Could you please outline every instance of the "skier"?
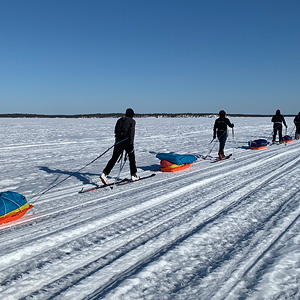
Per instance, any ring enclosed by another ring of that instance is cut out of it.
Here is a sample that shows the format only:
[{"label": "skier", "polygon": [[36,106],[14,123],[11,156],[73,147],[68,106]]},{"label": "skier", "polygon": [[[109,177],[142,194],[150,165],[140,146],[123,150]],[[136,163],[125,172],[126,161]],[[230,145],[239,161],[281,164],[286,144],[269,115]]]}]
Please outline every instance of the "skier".
[{"label": "skier", "polygon": [[271,121],[274,123],[273,126],[273,137],[272,142],[275,143],[277,133],[278,131],[279,137],[279,143],[282,143],[282,122],[287,129],[287,125],[284,118],[281,114],[279,109],[275,112],[277,113],[273,116]]},{"label": "skier", "polygon": [[107,176],[111,171],[117,161],[122,154],[125,149],[127,155],[128,155],[130,167],[131,176],[131,180],[136,182],[140,178],[136,175],[137,171],[135,159],[134,146],[135,127],[136,121],[133,119],[134,115],[134,111],[130,108],[128,108],[125,113],[125,117],[121,117],[117,122],[115,126],[115,135],[117,144],[115,145],[112,157],[107,164],[100,177],[103,184],[107,185]]},{"label": "skier", "polygon": [[300,111],[297,116],[294,118],[294,122],[296,129],[295,135],[295,139],[299,139],[300,133]]},{"label": "skier", "polygon": [[213,139],[215,139],[217,135],[220,144],[219,145],[219,150],[218,155],[220,160],[221,159],[225,157],[224,153],[224,149],[227,137],[227,127],[228,125],[231,129],[232,128],[234,127],[234,123],[233,125],[227,117],[226,119],[226,114],[224,110],[221,110],[219,113],[219,118],[215,120],[213,131]]}]

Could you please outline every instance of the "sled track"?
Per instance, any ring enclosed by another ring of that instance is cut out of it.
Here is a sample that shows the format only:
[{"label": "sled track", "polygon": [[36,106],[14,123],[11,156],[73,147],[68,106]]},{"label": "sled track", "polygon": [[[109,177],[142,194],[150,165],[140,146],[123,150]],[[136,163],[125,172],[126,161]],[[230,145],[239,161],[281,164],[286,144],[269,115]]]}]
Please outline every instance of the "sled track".
[{"label": "sled track", "polygon": [[[233,250],[226,254],[226,258],[221,260],[223,265],[219,271],[220,265],[212,272],[220,273],[222,278],[220,282],[211,285],[211,295],[207,295],[202,299],[242,299],[247,298],[246,293],[252,290],[257,282],[260,271],[267,263],[269,253],[276,249],[278,243],[285,238],[285,235],[296,225],[300,218],[300,209],[298,203],[298,196],[299,190],[295,190],[285,196],[281,203],[273,212],[273,213],[265,218],[262,228],[256,228],[248,232],[245,237],[237,241]],[[200,278],[194,278],[194,285],[199,284]],[[297,167],[291,171],[297,172]],[[243,248],[242,256],[240,253],[241,248]],[[295,212],[294,210],[298,205],[298,208]],[[275,227],[278,222],[279,226]],[[213,275],[218,278],[217,274]],[[204,282],[203,285],[209,284]],[[221,287],[220,291],[217,287]],[[226,274],[225,279],[223,274]]]},{"label": "sled track", "polygon": [[[231,210],[239,205],[243,201],[247,199],[250,195],[255,194],[255,190],[263,187],[269,184],[273,179],[277,180],[284,176],[286,173],[291,171],[291,168],[284,173],[282,173],[279,177],[277,173],[272,176],[257,186],[257,187],[238,199],[234,202],[212,216],[208,218],[203,222],[194,228],[180,236],[169,244],[165,245],[145,260],[134,266],[123,273],[122,277],[116,278],[106,286],[99,289],[84,299],[99,299],[103,297],[112,290],[124,280],[140,270],[150,263],[154,260],[168,252],[188,238],[202,230],[203,228],[229,212]],[[259,256],[253,264],[246,270],[245,274],[258,263],[258,262],[278,239],[280,237],[285,233],[283,231],[268,248],[261,254]],[[198,278],[207,275],[206,266],[201,269],[203,270],[198,270]],[[218,262],[224,260],[224,257],[222,256],[215,262],[210,271],[218,267]],[[295,222],[299,217],[299,213],[294,221],[288,227],[288,228],[295,223]],[[180,289],[185,287],[182,283]],[[225,256],[231,255],[230,253],[226,253]],[[297,169],[298,165],[297,165],[292,168]],[[285,207],[289,204],[285,204],[284,207]],[[211,297],[206,299],[212,299]],[[234,249],[231,250],[233,253]],[[294,196],[298,193],[296,192]],[[299,158],[297,162],[299,162]],[[220,299],[222,299],[222,295]]]},{"label": "sled track", "polygon": [[[136,190],[146,190],[147,187],[152,185],[153,180],[149,183],[143,183],[141,186],[126,188],[119,192],[120,186],[117,193],[110,193],[98,198],[78,204],[78,206],[73,206],[69,208],[62,210],[66,213],[69,210],[78,209],[91,204],[93,202],[101,201],[116,196],[129,192],[130,193]],[[42,199],[41,203],[47,201],[51,201],[59,196],[63,197],[68,196],[76,195],[81,186],[82,185],[74,186],[69,187],[56,191],[46,198],[47,200]],[[162,183],[167,183],[171,182],[175,180],[177,184],[181,180],[186,182],[186,173],[182,173],[172,177],[160,180],[155,180],[155,185],[158,185]],[[215,173],[219,173],[219,170],[212,166],[206,164],[204,170],[201,170],[201,180],[203,180],[204,176],[209,177]],[[35,221],[35,223],[38,219],[46,217],[57,213],[57,209],[52,209],[48,212],[43,212],[43,214],[36,217],[26,220],[26,222]],[[276,151],[274,155],[270,157],[270,152],[264,152],[260,158],[259,163],[262,164],[266,161],[276,157],[278,155],[283,155],[277,153]],[[232,168],[231,163],[237,163],[237,161],[234,162],[230,161],[225,161],[221,163],[223,172],[227,169]],[[248,164],[248,162],[253,162],[252,157],[256,155],[252,154],[249,159],[242,159],[242,166]],[[188,175],[191,176],[199,174],[199,168],[193,170],[189,170]],[[90,192],[95,195],[98,191],[94,192]],[[292,152],[297,151],[295,148]],[[241,162],[239,159],[239,165]],[[206,162],[202,162],[203,165]],[[163,192],[163,186],[161,192]],[[59,210],[58,213],[62,213]],[[110,190],[107,191],[111,192]]]},{"label": "sled track", "polygon": [[[56,188],[52,191],[50,195],[43,195],[41,199],[36,202],[38,203],[43,203],[48,201],[52,201],[53,199],[57,199],[57,197],[63,197],[67,196],[76,195],[82,186],[81,184],[76,184],[78,185],[73,185],[68,187],[60,188]],[[234,158],[229,161],[222,162],[222,165],[230,164],[227,167],[223,166],[223,169],[229,169],[231,163],[236,162],[245,164],[249,161],[253,161],[253,158],[256,158],[258,152],[253,150],[248,151],[241,151],[241,153],[246,152],[245,153],[249,152],[249,154],[245,154],[238,158]],[[278,153],[282,152],[284,146],[282,144],[281,148],[274,149],[270,150],[270,149],[262,151],[259,156],[260,160],[264,159],[268,159],[271,157],[278,155]],[[211,171],[216,172],[214,166],[205,163],[209,161],[198,160],[195,164],[205,164],[205,169],[200,172],[208,172],[209,175]],[[177,179],[186,176],[177,174],[173,177]],[[189,170],[189,175],[191,171],[192,172],[198,172],[198,169],[194,171]],[[174,178],[172,177],[170,181]],[[35,200],[32,201],[35,202]],[[294,146],[296,145],[291,145]]]},{"label": "sled track", "polygon": [[[267,243],[263,243],[256,238],[255,244],[259,244],[259,247],[263,250],[255,256],[253,256],[249,262],[245,258],[240,262],[244,264],[241,270],[237,276],[235,281],[230,283],[226,288],[227,292],[221,292],[219,297],[216,296],[216,299],[226,299],[223,294],[227,294],[230,297],[236,293],[239,293],[239,289],[245,286],[248,290],[249,286],[249,282],[246,286],[243,280],[247,277],[253,277],[253,275],[248,273],[254,272],[254,276],[258,272],[260,267],[264,262],[265,257],[275,248],[279,241],[282,240],[290,229],[295,226],[300,219],[300,211],[298,210],[292,221],[284,225],[281,232],[271,238]],[[279,208],[277,213],[273,216],[268,225],[268,229],[276,223],[280,217],[281,214],[291,203],[296,204],[298,203],[297,195],[300,191],[296,191],[286,203],[285,203]],[[254,247],[253,243],[248,247]],[[250,249],[247,250],[250,252]],[[254,246],[258,247],[257,245]],[[236,279],[239,278],[239,280]]]},{"label": "sled track", "polygon": [[[57,209],[52,209],[52,210],[36,216],[30,218],[20,222],[23,226],[23,224],[29,222],[35,222],[40,219],[42,220],[52,216],[58,214],[58,215],[62,213],[66,214],[70,211],[78,209],[80,215],[80,210],[86,206],[90,205],[99,201],[106,200],[103,204],[103,206],[98,208],[102,209],[107,202],[110,201],[109,198],[117,197],[127,193],[127,192],[131,193],[135,191],[140,192],[141,190],[146,191],[148,187],[152,185],[152,182],[147,184],[143,184],[142,186],[132,187],[132,186],[128,189],[123,190],[113,194],[107,194],[99,198],[93,199],[84,203],[79,204],[62,210],[57,211]],[[212,175],[213,172],[219,172],[217,171],[214,170],[207,172],[202,171],[199,180],[202,180]],[[174,181],[174,177],[161,180],[155,182],[155,185],[163,184],[169,181]],[[180,181],[185,179],[185,174],[179,175],[176,179],[176,183]],[[194,170],[189,173],[189,175],[197,175],[199,172],[199,170]],[[158,194],[164,190],[164,186],[161,190],[158,190]],[[118,200],[115,201],[115,203],[118,204]],[[224,175],[228,175],[225,172]],[[91,210],[94,210],[93,206]],[[224,166],[222,170],[224,171]],[[111,201],[110,204],[111,206]]]},{"label": "sled track", "polygon": [[[91,221],[109,213],[116,213],[118,210],[118,205],[123,202],[117,197],[123,194],[137,192],[143,191],[144,198],[149,195],[153,195],[152,189],[147,189],[153,184],[152,181],[150,183],[144,184],[140,186],[132,186],[128,189],[118,192],[114,194],[106,195],[99,198],[94,199],[85,203],[83,203],[58,211],[54,208],[52,212],[46,212],[42,214],[24,221],[22,225],[26,222],[32,223],[40,220],[44,221],[52,217],[58,218],[61,214],[65,214],[64,219],[61,221],[58,220],[58,225],[55,225],[55,229],[57,227],[57,231],[53,228],[53,224],[49,224],[48,227],[45,223],[44,230],[48,233],[48,229],[50,226],[52,230],[52,234],[60,231],[60,226],[65,226],[66,222],[68,222],[70,227],[75,225],[79,227],[86,222]],[[157,189],[156,194],[164,193],[164,183],[169,180],[173,180],[168,178],[159,181],[154,184],[158,185],[161,184],[161,189]],[[204,180],[211,177],[213,173],[217,172],[219,171],[212,170],[214,171],[202,172],[199,180]],[[89,217],[81,216],[81,209],[88,206],[85,212],[89,212]],[[23,234],[26,235],[27,232],[26,227],[21,234],[19,231],[16,237],[21,239]],[[39,229],[39,232],[33,238],[33,240],[42,238],[42,233]],[[184,180],[185,175],[179,175],[175,183],[176,185],[179,180]],[[135,199],[127,204],[127,207],[129,207],[137,204]],[[77,213],[68,216],[67,213],[73,210],[77,210]],[[198,176],[200,171],[194,170],[191,175]],[[8,243],[13,243],[13,235],[12,237]],[[117,198],[113,202],[108,198]],[[99,209],[100,211],[104,210],[104,213],[98,213]],[[103,200],[99,207],[98,202]],[[109,204],[109,211],[107,208],[107,204]],[[68,221],[68,219],[73,219],[73,221]],[[230,172],[228,174],[224,173],[226,177]],[[270,160],[271,158],[267,158]],[[213,178],[213,180],[217,180]],[[92,204],[96,206],[90,205]],[[52,219],[48,220],[51,221]]]},{"label": "sled track", "polygon": [[[159,235],[166,234],[171,227],[177,224],[180,219],[194,216],[203,209],[206,209],[205,205],[202,204],[197,207],[193,207],[190,211],[188,210],[183,214],[176,215],[176,207],[174,210],[176,216],[171,216],[169,220],[164,220],[161,222],[157,219],[157,224],[150,224],[149,226],[155,227],[146,232],[136,236],[128,243],[107,253],[106,256],[112,257],[110,261],[106,260],[106,264],[99,265],[99,261],[106,259],[104,255],[92,261],[88,264],[76,270],[72,271],[82,275],[80,280],[76,279],[74,283],[70,278],[70,274],[65,274],[65,280],[62,276],[52,283],[54,287],[48,286],[54,289],[55,284],[57,283],[71,280],[72,284],[71,285],[78,283],[86,277],[91,275],[108,266],[137,248],[142,246],[147,240],[159,238]],[[255,193],[255,190],[268,184],[273,180],[281,178],[277,175],[285,169],[285,172],[290,172],[292,169],[286,169],[298,163],[298,160],[292,160],[285,168],[283,167],[276,173],[269,177],[259,184],[250,192],[241,197],[234,202],[225,207],[214,215],[206,219],[200,225],[199,223],[189,231],[185,232],[169,242],[161,248],[159,248],[153,253],[149,253],[143,260],[136,263],[129,269],[125,270],[115,278],[110,279],[107,283],[94,293],[90,298],[103,296],[115,286],[132,274],[136,273],[140,269],[151,262],[172,249],[195,233],[200,231],[205,226],[227,213],[252,194]],[[206,203],[207,207],[211,206],[215,202],[224,198],[222,194],[212,200],[211,204]],[[249,180],[244,182],[237,187],[232,189],[232,193],[248,182]],[[81,274],[83,270],[88,270],[88,274]],[[25,269],[24,272],[31,272],[24,265]],[[6,277],[5,283],[8,284],[10,280]],[[161,231],[157,230],[161,227],[165,228]],[[116,235],[115,239],[119,239],[121,237]],[[53,295],[60,295],[61,291]],[[228,190],[223,193],[228,195]],[[34,291],[32,296],[37,295]],[[65,289],[69,288],[68,284]]]}]

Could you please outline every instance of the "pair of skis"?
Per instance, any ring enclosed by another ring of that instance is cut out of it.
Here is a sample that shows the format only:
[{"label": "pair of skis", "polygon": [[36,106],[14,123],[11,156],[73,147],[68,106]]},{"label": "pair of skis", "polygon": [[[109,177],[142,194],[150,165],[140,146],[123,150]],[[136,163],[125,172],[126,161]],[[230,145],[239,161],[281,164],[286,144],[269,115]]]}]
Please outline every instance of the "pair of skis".
[{"label": "pair of skis", "polygon": [[220,157],[213,159],[215,160],[210,161],[213,163],[221,161],[228,159],[233,155],[231,154],[228,155],[221,158],[218,158]]},{"label": "pair of skis", "polygon": [[212,163],[225,160],[230,158],[231,156],[232,158],[232,154],[230,154],[220,159],[219,157],[215,158],[217,157],[207,156],[199,155],[198,158],[201,158],[205,160],[211,160]]},{"label": "pair of skis", "polygon": [[[86,189],[82,188],[79,192],[80,193],[84,193],[92,191],[103,188],[108,187],[110,187],[110,189],[113,189],[114,186],[118,186],[135,182],[137,181],[131,181],[131,180],[127,178],[123,178],[125,179],[118,180],[112,183],[105,184],[101,185],[97,185],[94,187]],[[138,181],[153,177],[157,174],[154,173],[147,176],[141,177],[140,177]]]},{"label": "pair of skis", "polygon": [[[91,188],[87,188],[87,189],[82,188],[79,192],[80,193],[84,193],[93,191],[99,189],[107,187],[110,187],[110,189],[113,189],[114,186],[118,186],[131,183],[136,181],[131,181],[130,179],[126,178],[119,180],[112,183],[105,184],[101,185],[97,185]],[[210,156],[209,159],[212,159],[211,161],[213,163],[221,161],[228,159],[233,155],[231,154],[229,154],[229,155],[222,158],[213,158],[213,159]],[[140,177],[138,181],[150,178],[155,176],[156,174],[154,173],[147,176],[141,177]],[[198,157],[201,157],[202,159],[206,159],[209,157],[200,156]]]}]

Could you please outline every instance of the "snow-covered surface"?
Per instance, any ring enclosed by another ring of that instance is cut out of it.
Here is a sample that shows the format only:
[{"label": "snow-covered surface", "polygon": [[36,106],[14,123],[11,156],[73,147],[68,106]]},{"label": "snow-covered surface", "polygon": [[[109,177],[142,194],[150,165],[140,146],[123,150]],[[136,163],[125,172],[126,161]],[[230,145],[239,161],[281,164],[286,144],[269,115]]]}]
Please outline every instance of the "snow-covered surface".
[{"label": "snow-covered surface", "polygon": [[[234,140],[230,132],[225,150],[226,154],[233,153],[233,158],[222,162],[213,163],[209,160],[198,159],[189,169],[176,173],[162,173],[159,169],[159,161],[154,155],[159,152],[174,152],[182,154],[207,154],[210,147],[214,118],[149,118],[137,120],[135,151],[139,176],[156,173],[155,177],[135,183],[78,194],[81,187],[92,187],[111,156],[112,150],[80,172],[75,172],[97,157],[114,143],[113,132],[116,119],[0,119],[1,134],[0,155],[1,170],[0,191],[16,191],[24,195],[34,207],[24,217],[10,224],[0,226],[0,299],[10,300],[21,299],[185,299],[300,299],[300,197],[299,190],[300,142],[296,141],[286,145],[274,145],[264,150],[258,151],[246,149],[248,141],[260,138],[270,139],[272,125],[269,118],[230,118],[235,125]],[[55,184],[72,175],[40,198],[34,196],[51,184]],[[119,164],[112,170],[110,182],[119,172]],[[130,176],[127,162],[120,177]],[[287,118],[290,135],[293,127],[292,118]],[[211,155],[216,156],[217,144]]]}]

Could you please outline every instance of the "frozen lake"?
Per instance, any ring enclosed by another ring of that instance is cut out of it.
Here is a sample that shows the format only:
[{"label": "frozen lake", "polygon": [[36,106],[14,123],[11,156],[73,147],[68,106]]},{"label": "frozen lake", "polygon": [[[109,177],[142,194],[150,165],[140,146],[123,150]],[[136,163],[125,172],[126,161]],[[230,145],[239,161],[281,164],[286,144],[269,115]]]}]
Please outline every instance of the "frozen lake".
[{"label": "frozen lake", "polygon": [[[183,154],[206,155],[214,143],[211,144],[214,118],[153,118],[137,119],[135,147],[138,175],[143,176],[155,173],[154,177],[135,183],[78,194],[83,186],[90,187],[99,182],[99,176],[112,154],[112,150],[80,172],[76,172],[114,144],[113,133],[116,119],[0,119],[0,161],[1,167],[0,192],[11,190],[23,194],[34,207],[20,220],[0,226],[0,299],[10,300],[21,299],[131,299],[186,299],[300,299],[300,205],[299,186],[300,144],[298,140],[286,145],[273,145],[264,150],[258,151],[247,149],[248,141],[260,138],[271,140],[272,126],[270,118],[236,117],[230,119],[234,124],[234,139],[230,130],[224,154],[232,153],[233,157],[225,161],[215,163],[199,158],[189,169],[172,174],[159,172],[159,160],[154,156],[160,152],[174,152]],[[59,182],[70,177],[41,197],[35,197],[39,192]],[[129,176],[129,167],[127,162],[119,177],[124,178]],[[118,175],[120,168],[118,163],[111,173],[110,182]],[[293,128],[293,118],[286,118],[289,135]],[[217,144],[212,152],[212,157],[217,155]]]}]

